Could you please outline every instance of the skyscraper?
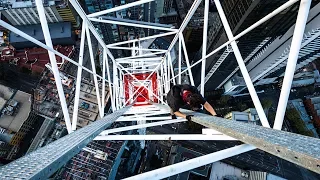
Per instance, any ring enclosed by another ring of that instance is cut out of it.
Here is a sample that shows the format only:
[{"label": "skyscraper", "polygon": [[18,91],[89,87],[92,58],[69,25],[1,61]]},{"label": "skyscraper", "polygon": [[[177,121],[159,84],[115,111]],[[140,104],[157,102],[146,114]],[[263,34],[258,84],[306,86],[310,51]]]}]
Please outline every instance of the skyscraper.
[{"label": "skyscraper", "polygon": [[[262,49],[272,42],[278,37],[286,33],[289,28],[294,24],[299,4],[295,4],[289,8],[288,8],[265,23],[262,24],[238,40],[237,43],[244,61],[248,63],[251,61],[255,54],[259,53]],[[239,1],[232,0],[228,1],[223,1],[222,5],[229,23],[234,35],[236,35],[244,30],[261,18],[268,14],[287,1],[284,0],[276,1],[269,0],[263,1],[241,0]],[[215,68],[213,73],[206,84],[210,84],[210,86],[206,86],[206,91],[210,91],[222,86],[221,84],[224,80],[229,75],[236,69],[238,65],[233,52],[223,55],[226,49],[223,49],[206,60],[206,72],[208,72],[212,69]],[[220,25],[213,35],[212,40],[208,44],[207,53],[212,51],[228,40],[222,26]],[[194,74],[196,84],[200,84],[200,74]],[[199,56],[194,59],[196,61],[201,58]],[[195,73],[199,67],[193,69]],[[218,27],[220,23],[215,23]],[[218,17],[216,21],[220,21]],[[316,2],[311,5],[314,6]],[[218,63],[218,69],[217,67],[216,63]]]},{"label": "skyscraper", "polygon": [[[8,20],[12,25],[25,25],[40,24],[40,22],[36,6],[34,0],[22,1],[14,0],[10,1],[6,0],[2,0],[0,7],[0,11]],[[71,5],[70,6],[68,1],[43,0],[45,8],[45,13],[48,23],[65,22],[72,22],[73,26],[78,26],[77,18]]]},{"label": "skyscraper", "polygon": [[[97,30],[102,36],[106,44],[114,43],[115,42],[119,40],[119,36],[117,27],[118,26],[104,23],[99,23],[97,22],[93,24],[96,26]],[[87,12],[87,14],[89,14],[112,8],[114,5],[112,0],[85,0],[85,8]],[[112,16],[114,17],[115,15],[116,14],[112,13],[107,15]]]},{"label": "skyscraper", "polygon": [[[278,78],[283,76],[287,62],[294,28],[294,24],[286,33],[273,39],[272,42],[270,42],[256,54],[252,57],[250,62],[246,65],[250,76],[255,85],[262,85],[269,84],[277,82]],[[307,24],[305,30],[305,35],[303,39],[299,55],[297,62],[296,70],[301,68],[320,57],[319,45],[320,39],[320,27],[318,23],[320,20],[320,16],[318,13],[320,9],[320,3],[311,9],[309,15]],[[233,86],[227,85],[234,81],[235,76],[241,76],[241,72],[232,76],[227,77],[219,86],[220,87],[224,86],[225,93],[230,94],[235,94],[240,92],[246,87],[244,82],[232,85]]]}]

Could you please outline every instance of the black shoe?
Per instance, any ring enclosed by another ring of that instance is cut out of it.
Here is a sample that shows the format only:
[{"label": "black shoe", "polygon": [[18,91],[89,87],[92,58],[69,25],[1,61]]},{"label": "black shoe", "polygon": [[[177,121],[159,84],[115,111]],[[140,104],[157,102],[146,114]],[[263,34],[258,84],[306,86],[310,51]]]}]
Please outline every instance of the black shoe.
[{"label": "black shoe", "polygon": [[176,115],[171,115],[172,119],[177,119]]}]

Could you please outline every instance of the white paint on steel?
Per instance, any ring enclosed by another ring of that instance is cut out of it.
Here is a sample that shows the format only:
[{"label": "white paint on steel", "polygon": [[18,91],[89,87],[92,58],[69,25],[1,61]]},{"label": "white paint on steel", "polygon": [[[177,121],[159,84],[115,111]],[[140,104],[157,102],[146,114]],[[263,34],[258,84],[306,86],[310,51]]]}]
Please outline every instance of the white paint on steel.
[{"label": "white paint on steel", "polygon": [[114,135],[102,136],[98,136],[93,140],[164,140],[162,141],[169,140],[181,140],[192,141],[199,140],[197,141],[213,140],[217,141],[218,140],[224,140],[222,141],[229,140],[237,140],[233,138],[225,135],[212,135],[192,134],[160,134],[162,135],[157,134],[153,134],[151,135]]},{"label": "white paint on steel", "polygon": [[[233,38],[223,44],[205,56],[205,58],[203,58],[197,61],[190,66],[190,68],[191,68],[197,65],[209,57],[216,53],[222,49],[226,47],[232,42],[237,40],[251,31],[262,24],[267,21],[273,17],[286,9],[298,1],[300,0],[290,0],[275,10],[258,21],[237,35]],[[181,74],[186,73],[184,72],[189,71],[189,68],[187,68],[181,72]],[[174,77],[172,78],[175,78],[180,75],[179,74]]]},{"label": "white paint on steel", "polygon": [[161,27],[148,25],[140,24],[129,23],[125,22],[109,20],[93,18],[90,18],[88,19],[94,22],[97,22],[104,23],[120,25],[132,27],[146,28],[149,29],[163,30],[167,31],[176,32],[178,31],[176,29],[168,28]]},{"label": "white paint on steel", "polygon": [[[261,122],[263,126],[268,127],[270,127],[269,123],[263,109],[258,96],[252,82],[240,52],[238,48],[237,44],[234,40],[231,44],[233,50],[240,69],[246,84],[249,92],[258,114]],[[233,34],[223,10],[219,0],[214,0],[224,28],[228,37],[229,40],[234,38]]]},{"label": "white paint on steel", "polygon": [[125,179],[126,180],[154,180],[163,179],[167,177],[171,176],[190,170],[209,164],[214,162],[234,156],[251,150],[255,149],[255,147],[250,145],[244,144],[245,145],[241,145],[226,149],[219,151],[206,155],[198,157],[181,162],[171,165],[166,166],[155,170],[150,171],[130,177]]},{"label": "white paint on steel", "polygon": [[[180,37],[183,50],[185,59],[187,66],[187,68],[189,76],[191,85],[193,86],[195,85],[192,72],[191,70],[190,61],[189,63],[189,58],[188,56],[186,47],[183,35],[184,34],[180,33]],[[173,78],[175,78],[174,76]]]},{"label": "white paint on steel", "polygon": [[109,134],[111,133],[115,133],[125,131],[137,129],[151,127],[163,125],[176,123],[188,121],[185,119],[175,119],[173,120],[168,120],[156,122],[149,123],[136,125],[130,126],[122,127],[111,129],[106,130],[101,133],[100,136],[104,136]]},{"label": "white paint on steel", "polygon": [[[73,110],[72,121],[72,129],[73,131],[76,130],[78,117],[79,102],[80,98],[80,94],[82,75],[82,67],[80,66],[78,66],[76,84],[75,93]],[[84,21],[82,25],[81,38],[79,56],[79,63],[81,66],[83,62],[84,50],[86,30],[86,22]]]},{"label": "white paint on steel", "polygon": [[[70,118],[67,105],[65,96],[60,76],[59,70],[57,65],[56,58],[54,53],[48,50],[50,61],[57,88],[61,106],[64,117],[64,121],[65,121],[68,133],[71,133],[72,131]],[[42,0],[36,0],[37,9],[39,13],[39,16],[46,44],[51,48],[53,48],[53,47],[49,30],[47,21],[44,12],[44,8],[42,2]]]},{"label": "white paint on steel", "polygon": [[273,128],[276,129],[281,130],[285,113],[290,92],[293,78],[296,67],[298,57],[301,45],[308,16],[311,3],[311,0],[301,0],[297,18],[294,32],[291,44],[290,53],[289,53],[287,65],[285,73],[282,87],[279,100],[275,119],[274,126]]},{"label": "white paint on steel", "polygon": [[119,6],[109,9],[97,12],[87,15],[87,16],[91,18],[94,17],[99,16],[113,12],[114,12],[125,9],[135,6],[150,2],[155,1],[153,0],[141,0],[134,2]]},{"label": "white paint on steel", "polygon": [[[209,4],[209,0],[203,0],[205,1],[204,16],[203,35],[202,52],[202,57],[203,59],[206,55],[207,47],[207,40],[208,22]],[[204,95],[205,79],[206,61],[204,61],[206,60],[202,61],[201,69],[200,92],[202,95],[203,97]]]},{"label": "white paint on steel", "polygon": [[[92,43],[89,29],[86,23],[86,33],[88,45],[91,65],[92,70],[94,74],[96,74],[95,58],[93,53]],[[102,111],[102,105],[100,97],[100,91],[97,77],[96,75],[93,75],[93,77],[95,88],[95,92],[97,99],[97,103],[98,105],[100,118],[104,117],[103,116]],[[106,78],[101,78],[104,79]]]}]

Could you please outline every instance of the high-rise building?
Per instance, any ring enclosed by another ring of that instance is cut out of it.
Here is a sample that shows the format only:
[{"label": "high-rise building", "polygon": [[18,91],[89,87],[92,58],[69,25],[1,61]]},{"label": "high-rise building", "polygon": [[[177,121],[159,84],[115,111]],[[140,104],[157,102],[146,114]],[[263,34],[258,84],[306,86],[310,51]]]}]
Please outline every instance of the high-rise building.
[{"label": "high-rise building", "polygon": [[[103,39],[106,44],[110,44],[115,42],[119,40],[119,35],[118,30],[116,25],[113,25],[105,23],[94,23],[94,24],[96,27],[99,34],[101,34]],[[112,0],[85,0],[85,9],[87,12],[85,13],[89,14],[112,8],[114,5]],[[110,13],[109,16],[111,16],[115,17],[115,15],[114,13]]]},{"label": "high-rise building", "polygon": [[313,137],[318,138],[319,138],[319,136],[311,120],[309,115],[308,115],[303,103],[302,99],[294,99],[296,100],[292,100],[288,101],[288,105],[286,113],[286,118],[289,122],[294,132],[304,135]]},{"label": "high-rise building", "polygon": [[31,97],[31,95],[27,93],[21,91],[13,90],[5,86],[1,85],[0,88],[0,110],[1,108],[0,117],[0,128],[1,132],[0,139],[0,160],[11,160],[15,159],[23,142],[25,137],[32,128],[34,124],[38,117],[36,114],[31,111],[31,103],[29,100]]},{"label": "high-rise building", "polygon": [[313,124],[317,130],[317,131],[320,135],[320,96],[316,96],[314,97],[307,97],[305,101],[304,102],[306,108],[312,120]]},{"label": "high-rise building", "polygon": [[[293,33],[294,29],[294,24],[288,31],[281,36],[274,38],[257,53],[253,56],[252,56],[251,60],[247,65],[247,69],[252,80],[256,85],[262,85],[274,83],[282,80],[278,78],[283,77],[288,58]],[[320,39],[320,32],[319,27],[320,16],[318,13],[320,9],[320,3],[311,9],[309,15],[305,30],[305,34],[303,38],[301,47],[296,66],[296,70],[300,69],[306,65],[320,57],[319,45]],[[236,94],[241,92],[246,87],[243,81],[235,86],[229,86],[230,82],[234,82],[235,77],[239,78],[241,75],[240,71],[238,74],[224,78],[224,80],[219,86],[224,87],[225,93],[230,94]],[[304,78],[305,80],[310,79],[311,84],[315,83],[314,73],[302,72],[296,75],[298,79]],[[307,82],[301,82],[304,83],[309,83]],[[295,85],[293,83],[293,88]]]},{"label": "high-rise building", "polygon": [[[156,2],[154,0],[153,2],[145,3],[143,7],[143,21],[147,22],[151,22],[154,23],[155,21]],[[150,29],[144,29],[145,34],[146,36],[150,36],[154,34],[154,30]]]},{"label": "high-rise building", "polygon": [[176,10],[176,2],[173,0],[158,0],[156,4],[156,6],[155,21],[164,24],[171,24],[176,26],[177,27],[180,22],[180,19],[177,11]]},{"label": "high-rise building", "polygon": [[[116,24],[98,23],[94,23],[98,31],[102,36],[106,44],[110,44],[122,40],[127,40],[132,37],[136,37],[138,34],[140,37],[144,37],[147,35],[151,35],[155,32],[153,30],[134,27],[117,25]],[[151,22],[155,22],[154,11],[155,13],[155,2],[145,3],[146,4],[134,6],[127,9],[121,10],[113,13],[105,14],[103,18],[110,18],[113,20],[119,20],[118,17],[124,21],[129,20]],[[112,7],[119,6],[134,2],[136,1],[131,0],[126,0],[128,1],[123,0],[119,1],[105,0],[86,0],[85,2],[86,10],[88,14],[112,8]],[[121,55],[120,50],[118,50],[116,54]],[[115,50],[111,50],[112,52],[116,52]]]},{"label": "high-rise building", "polygon": [[[296,15],[298,10],[299,4],[297,3],[259,26],[239,39],[238,39],[237,43],[244,61],[248,63],[252,60],[254,56],[276,39],[284,35],[291,26],[295,23]],[[222,6],[234,35],[238,34],[254,23],[268,14],[287,1],[283,0],[277,1],[268,0],[264,1],[240,0],[241,1],[232,0],[228,1],[223,1]],[[206,87],[206,91],[214,90],[214,89],[222,87],[224,81],[233,71],[237,71],[236,69],[238,64],[232,51],[227,55],[222,55],[226,49],[224,49],[207,59],[206,68],[206,73],[213,69],[214,69],[215,73],[211,74],[207,84],[211,85]],[[226,42],[228,39],[223,28],[220,23],[216,22],[216,30],[212,39],[208,44],[207,52],[210,52]],[[194,74],[196,84],[200,84],[200,74]],[[196,61],[202,57],[198,55],[194,60]],[[194,69],[195,73],[200,66],[199,67]],[[316,3],[314,1],[312,5],[313,7]],[[220,21],[218,17],[216,21]],[[208,36],[212,36],[210,33]]]},{"label": "high-rise building", "polygon": [[[34,0],[18,1],[20,0],[1,0],[0,11],[12,25],[25,25],[40,24],[39,16],[37,10]],[[45,8],[45,13],[48,23],[65,22],[72,22],[73,26],[78,26],[77,18],[71,5],[69,5],[69,1],[57,0],[46,0],[43,1]]]},{"label": "high-rise building", "polygon": [[[143,5],[139,5],[131,7],[122,12],[122,18],[124,19],[138,21],[146,21],[150,20],[154,22],[154,20],[150,19],[153,17],[149,17],[149,13],[152,7],[153,7],[152,3],[147,3]],[[145,37],[147,32],[153,32],[152,30],[144,29],[136,27],[124,26],[118,26],[121,27],[120,33],[121,35],[121,39],[126,40],[132,38],[136,38],[137,36],[141,37]],[[136,2],[133,0],[128,0],[124,1],[121,1],[121,4],[119,5],[124,5],[129,3]],[[146,14],[144,14],[144,11],[146,11]]]}]

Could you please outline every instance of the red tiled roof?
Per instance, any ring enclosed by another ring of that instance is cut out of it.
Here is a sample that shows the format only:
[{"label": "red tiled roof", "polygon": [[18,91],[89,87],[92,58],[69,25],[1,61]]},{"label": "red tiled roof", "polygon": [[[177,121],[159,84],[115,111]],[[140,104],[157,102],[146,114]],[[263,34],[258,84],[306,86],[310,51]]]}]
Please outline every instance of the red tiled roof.
[{"label": "red tiled roof", "polygon": [[[22,51],[17,51],[13,48],[12,47],[8,47],[3,50],[0,55],[0,61],[3,61],[8,63],[15,64],[21,68],[24,67],[29,69],[33,71],[33,72],[37,72],[41,73],[44,69],[45,68],[45,64],[50,63],[49,55],[48,54],[47,50],[43,48],[27,48]],[[74,46],[63,46],[57,45],[59,46],[54,46],[54,49],[66,56],[72,58],[73,55],[75,50]],[[56,56],[57,63],[63,63],[63,61],[61,57],[60,56]]]}]

